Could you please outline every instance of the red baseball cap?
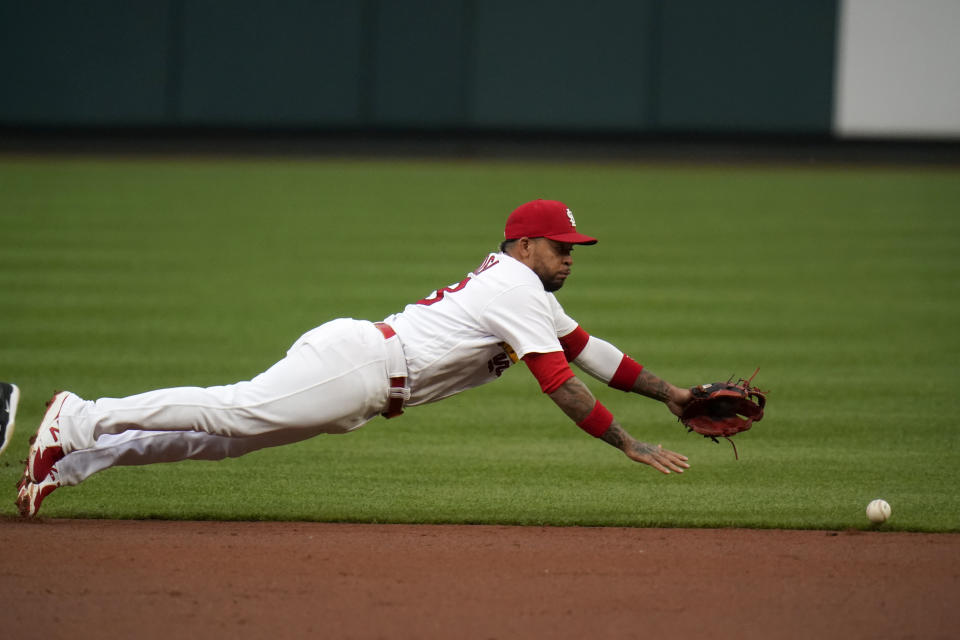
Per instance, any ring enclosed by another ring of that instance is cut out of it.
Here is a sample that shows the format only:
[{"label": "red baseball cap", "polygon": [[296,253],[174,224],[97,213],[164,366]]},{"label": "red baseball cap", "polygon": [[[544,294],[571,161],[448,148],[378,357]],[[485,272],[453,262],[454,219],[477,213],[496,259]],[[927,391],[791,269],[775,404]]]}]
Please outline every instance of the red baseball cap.
[{"label": "red baseball cap", "polygon": [[597,239],[577,232],[575,219],[570,209],[563,202],[538,199],[522,205],[512,212],[507,220],[505,228],[505,239],[510,240],[524,237],[531,238],[544,237],[558,242],[585,245],[597,244]]}]

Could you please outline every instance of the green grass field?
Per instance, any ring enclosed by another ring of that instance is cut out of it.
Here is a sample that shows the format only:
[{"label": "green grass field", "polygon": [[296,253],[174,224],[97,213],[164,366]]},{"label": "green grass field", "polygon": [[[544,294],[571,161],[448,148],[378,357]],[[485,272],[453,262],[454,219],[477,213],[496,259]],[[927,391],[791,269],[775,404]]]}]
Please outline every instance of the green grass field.
[{"label": "green grass field", "polygon": [[0,379],[17,382],[23,392],[16,437],[0,462],[0,514],[10,516],[27,442],[53,389],[68,388],[85,397],[120,396],[165,386],[222,384],[249,378],[274,363],[303,331],[337,316],[380,319],[441,286],[458,281],[498,244],[505,217],[514,206],[538,196],[565,200],[573,208],[582,231],[600,237],[600,245],[576,249],[574,275],[559,296],[567,311],[591,332],[609,339],[656,373],[682,386],[761,371],[755,381],[771,391],[766,418],[737,439],[741,459],[735,462],[731,448],[687,433],[661,405],[587,382],[633,435],[689,455],[693,469],[682,475],[663,476],[582,433],[544,396],[522,365],[498,382],[389,421],[377,419],[352,435],[326,436],[234,460],[116,468],[54,493],[43,505],[47,517],[291,520],[713,527],[868,528],[863,508],[875,496],[892,504],[891,530],[960,531],[960,392],[960,173],[952,169],[700,167],[476,161],[31,159],[0,157]]}]

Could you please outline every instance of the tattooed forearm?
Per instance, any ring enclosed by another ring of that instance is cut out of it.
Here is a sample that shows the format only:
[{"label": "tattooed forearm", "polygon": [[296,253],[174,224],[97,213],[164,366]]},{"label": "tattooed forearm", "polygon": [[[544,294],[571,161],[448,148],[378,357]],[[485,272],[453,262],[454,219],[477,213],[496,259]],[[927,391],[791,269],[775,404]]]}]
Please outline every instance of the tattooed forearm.
[{"label": "tattooed forearm", "polygon": [[573,421],[578,423],[586,418],[594,408],[596,400],[586,385],[576,377],[572,377],[565,382],[556,390],[549,394],[551,398]]},{"label": "tattooed forearm", "polygon": [[614,423],[610,427],[600,438],[615,448],[623,449],[626,443],[633,439],[618,424]]},{"label": "tattooed forearm", "polygon": [[637,393],[666,403],[670,398],[670,384],[645,369],[643,369],[636,381],[632,390]]}]

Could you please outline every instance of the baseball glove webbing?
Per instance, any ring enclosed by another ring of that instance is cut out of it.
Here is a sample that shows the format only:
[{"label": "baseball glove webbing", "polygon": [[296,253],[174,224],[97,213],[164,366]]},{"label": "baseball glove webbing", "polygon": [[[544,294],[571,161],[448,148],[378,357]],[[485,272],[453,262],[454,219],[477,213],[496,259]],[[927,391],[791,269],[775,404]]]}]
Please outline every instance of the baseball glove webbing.
[{"label": "baseball glove webbing", "polygon": [[749,379],[740,378],[736,383],[732,382],[732,376],[728,381],[705,384],[690,388],[694,398],[684,409],[679,419],[690,431],[698,433],[716,442],[719,437],[725,438],[733,447],[736,459],[739,459],[736,446],[730,438],[738,433],[750,429],[753,423],[763,418],[767,392],[751,385],[753,379],[759,371],[759,367]]}]

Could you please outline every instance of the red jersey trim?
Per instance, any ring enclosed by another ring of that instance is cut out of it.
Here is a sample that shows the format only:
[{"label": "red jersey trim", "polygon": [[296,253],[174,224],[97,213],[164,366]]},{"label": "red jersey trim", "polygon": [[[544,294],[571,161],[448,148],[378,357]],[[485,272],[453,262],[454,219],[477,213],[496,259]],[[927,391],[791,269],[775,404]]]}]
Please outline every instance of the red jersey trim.
[{"label": "red jersey trim", "polygon": [[534,376],[538,381],[544,393],[551,393],[557,389],[565,382],[575,376],[562,352],[549,352],[547,353],[528,353],[522,358]]},{"label": "red jersey trim", "polygon": [[571,333],[559,338],[560,343],[563,348],[563,352],[568,362],[572,361],[580,355],[590,339],[590,336],[579,324]]}]

